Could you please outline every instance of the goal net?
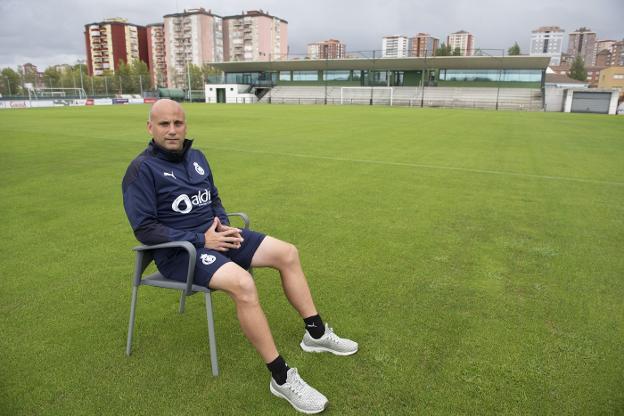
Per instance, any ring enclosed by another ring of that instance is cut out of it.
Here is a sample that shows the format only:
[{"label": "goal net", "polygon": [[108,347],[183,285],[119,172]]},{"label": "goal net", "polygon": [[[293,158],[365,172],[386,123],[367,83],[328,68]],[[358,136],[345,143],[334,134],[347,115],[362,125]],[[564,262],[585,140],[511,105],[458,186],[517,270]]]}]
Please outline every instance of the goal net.
[{"label": "goal net", "polygon": [[392,105],[393,99],[393,87],[341,87],[340,94],[340,104],[360,104],[371,105],[375,104],[388,105]]},{"label": "goal net", "polygon": [[75,98],[82,99],[87,98],[86,92],[81,88],[33,88],[28,90],[30,96],[35,99],[52,98]]}]

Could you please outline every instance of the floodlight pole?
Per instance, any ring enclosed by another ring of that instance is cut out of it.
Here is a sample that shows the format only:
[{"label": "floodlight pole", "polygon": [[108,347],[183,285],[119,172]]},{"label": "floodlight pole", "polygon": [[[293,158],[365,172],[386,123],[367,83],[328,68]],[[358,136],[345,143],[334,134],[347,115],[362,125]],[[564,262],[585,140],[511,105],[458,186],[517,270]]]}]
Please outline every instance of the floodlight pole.
[{"label": "floodlight pole", "polygon": [[81,84],[81,91],[79,95],[81,99],[84,92],[84,87],[82,69],[82,63],[85,61],[80,59],[77,61],[79,65],[80,78]]},{"label": "floodlight pole", "polygon": [[324,84],[324,90],[325,88],[324,97],[324,104],[327,105],[327,86],[328,88],[327,82],[328,62],[328,55],[326,52],[325,61],[325,71],[323,72]]},{"label": "floodlight pole", "polygon": [[187,61],[187,69],[188,87],[188,96],[189,102],[193,102],[191,100],[191,84],[190,67],[188,59]]},{"label": "floodlight pole", "polygon": [[9,96],[13,95],[11,94],[10,81],[8,77],[5,77],[5,78],[7,82],[8,92],[9,92]]}]

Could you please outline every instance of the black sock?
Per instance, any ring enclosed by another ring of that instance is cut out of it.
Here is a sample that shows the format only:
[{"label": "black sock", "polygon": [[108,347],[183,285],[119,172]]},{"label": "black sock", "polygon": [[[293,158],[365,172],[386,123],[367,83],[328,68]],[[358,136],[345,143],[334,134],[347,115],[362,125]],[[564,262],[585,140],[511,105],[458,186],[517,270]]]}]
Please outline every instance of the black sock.
[{"label": "black sock", "polygon": [[280,354],[278,357],[270,363],[266,364],[274,379],[278,385],[282,385],[286,382],[287,376],[287,372],[289,368],[287,364]]},{"label": "black sock", "polygon": [[304,318],[305,328],[311,336],[315,339],[319,339],[324,335],[325,331],[325,327],[321,318],[319,314],[306,318]]}]

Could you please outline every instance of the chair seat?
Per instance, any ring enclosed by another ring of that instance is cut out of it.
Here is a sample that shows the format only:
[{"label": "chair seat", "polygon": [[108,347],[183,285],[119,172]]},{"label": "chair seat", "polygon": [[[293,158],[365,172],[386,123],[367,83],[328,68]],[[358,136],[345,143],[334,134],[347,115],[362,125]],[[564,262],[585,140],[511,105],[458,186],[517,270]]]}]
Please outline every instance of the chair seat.
[{"label": "chair seat", "polygon": [[[185,290],[186,286],[186,282],[181,282],[164,277],[161,273],[157,272],[143,278],[140,282],[141,285],[145,285],[158,287],[177,290]],[[192,284],[192,292],[198,292],[209,293],[212,291],[208,287]]]}]

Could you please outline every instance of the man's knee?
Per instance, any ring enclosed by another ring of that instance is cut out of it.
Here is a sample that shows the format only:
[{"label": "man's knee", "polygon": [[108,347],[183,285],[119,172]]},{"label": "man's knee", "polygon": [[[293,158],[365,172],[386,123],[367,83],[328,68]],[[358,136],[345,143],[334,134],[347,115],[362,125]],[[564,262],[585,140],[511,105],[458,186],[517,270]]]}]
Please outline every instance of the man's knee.
[{"label": "man's knee", "polygon": [[285,243],[284,249],[282,254],[281,252],[281,259],[280,259],[283,264],[288,266],[296,264],[299,262],[299,255],[298,250],[295,245],[289,243]]},{"label": "man's knee", "polygon": [[214,274],[209,285],[213,289],[222,290],[229,294],[237,303],[241,302],[246,303],[258,303],[258,296],[256,287],[252,276],[247,271],[232,263],[227,263]]},{"label": "man's knee", "polygon": [[229,292],[232,297],[237,303],[254,304],[259,302],[257,290],[252,276],[246,270],[240,270],[231,277],[232,280]]},{"label": "man's knee", "polygon": [[255,304],[259,303],[259,300],[256,286],[252,276],[246,271],[242,271],[236,278],[236,288],[235,299],[239,302],[250,304]]}]

